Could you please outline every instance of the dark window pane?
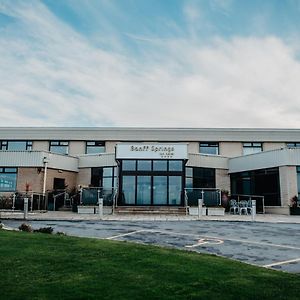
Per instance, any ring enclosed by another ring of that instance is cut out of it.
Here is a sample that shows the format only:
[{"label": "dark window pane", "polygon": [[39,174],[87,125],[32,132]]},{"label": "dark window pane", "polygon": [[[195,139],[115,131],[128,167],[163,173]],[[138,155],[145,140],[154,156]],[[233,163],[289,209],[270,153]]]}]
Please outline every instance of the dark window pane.
[{"label": "dark window pane", "polygon": [[123,180],[122,185],[123,189],[124,203],[129,205],[131,204],[135,204],[135,188],[136,190],[135,183],[135,176],[123,176]]},{"label": "dark window pane", "polygon": [[182,161],[172,160],[170,160],[169,163],[169,171],[182,171],[182,165],[183,167]]},{"label": "dark window pane", "polygon": [[134,160],[123,160],[122,163],[122,169],[125,171],[135,171],[136,169],[136,161]]},{"label": "dark window pane", "polygon": [[142,171],[151,171],[151,161],[149,160],[138,160],[137,163],[137,170]]},{"label": "dark window pane", "polygon": [[153,171],[167,171],[167,161],[165,160],[154,160],[153,163]]},{"label": "dark window pane", "polygon": [[151,176],[138,176],[137,179],[137,205],[150,205],[151,203]]},{"label": "dark window pane", "polygon": [[180,205],[181,201],[181,191],[182,187],[181,185],[182,177],[180,176],[170,176],[169,179],[169,205]]}]

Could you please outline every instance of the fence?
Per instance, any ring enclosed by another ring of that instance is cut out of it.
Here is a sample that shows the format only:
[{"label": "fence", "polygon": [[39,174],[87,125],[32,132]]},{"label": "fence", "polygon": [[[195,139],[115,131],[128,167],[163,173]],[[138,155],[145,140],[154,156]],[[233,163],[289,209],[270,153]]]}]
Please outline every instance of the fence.
[{"label": "fence", "polygon": [[111,188],[107,189],[102,187],[98,187],[94,188],[83,188],[80,193],[80,204],[85,205],[97,205],[98,203],[98,199],[102,198],[103,200],[103,205],[106,206],[113,206],[114,204],[114,200],[116,193],[117,189]]},{"label": "fence", "polygon": [[31,211],[42,211],[47,210],[47,203],[46,198],[43,194],[39,193],[31,192],[18,192],[8,195],[9,194],[4,194],[0,195],[0,209],[2,210],[19,211],[23,211],[24,209],[24,198],[28,198],[28,210]]},{"label": "fence", "polygon": [[203,204],[208,207],[221,205],[221,190],[217,189],[201,188],[185,188],[185,206],[198,206],[198,199],[203,199]]}]

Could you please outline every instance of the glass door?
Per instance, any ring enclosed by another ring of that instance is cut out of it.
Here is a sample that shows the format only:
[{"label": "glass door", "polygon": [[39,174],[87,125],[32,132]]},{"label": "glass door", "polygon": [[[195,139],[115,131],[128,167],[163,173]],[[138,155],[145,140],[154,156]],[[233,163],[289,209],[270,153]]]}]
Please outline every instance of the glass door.
[{"label": "glass door", "polygon": [[151,205],[151,176],[137,176],[137,195],[136,204],[139,205]]},{"label": "glass door", "polygon": [[168,203],[168,195],[167,176],[153,176],[153,205],[167,205]]}]

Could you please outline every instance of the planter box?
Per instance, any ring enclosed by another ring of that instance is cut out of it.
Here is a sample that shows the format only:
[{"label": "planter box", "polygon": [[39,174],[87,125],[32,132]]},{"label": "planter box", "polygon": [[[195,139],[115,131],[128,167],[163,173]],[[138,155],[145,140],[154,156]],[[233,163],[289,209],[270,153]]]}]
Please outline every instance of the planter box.
[{"label": "planter box", "polygon": [[290,207],[290,215],[300,215],[300,207]]},{"label": "planter box", "polygon": [[[198,216],[198,207],[189,207],[189,215],[194,216]],[[207,214],[206,209],[207,209],[206,207],[202,207],[202,214],[203,216]]]},{"label": "planter box", "polygon": [[207,210],[207,215],[212,216],[224,216],[225,212],[225,208],[221,207],[208,207]]},{"label": "planter box", "polygon": [[77,206],[78,212],[80,214],[95,214],[95,207],[93,206]]}]

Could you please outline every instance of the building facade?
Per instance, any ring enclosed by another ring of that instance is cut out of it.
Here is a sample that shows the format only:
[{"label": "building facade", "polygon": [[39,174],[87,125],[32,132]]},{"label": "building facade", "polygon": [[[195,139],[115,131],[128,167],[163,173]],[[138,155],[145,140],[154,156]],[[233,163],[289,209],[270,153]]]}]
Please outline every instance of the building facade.
[{"label": "building facade", "polygon": [[0,193],[12,193],[30,188],[33,192],[45,194],[50,191],[62,189],[78,189],[78,187],[102,187],[108,190],[118,189],[117,205],[132,206],[184,206],[184,192],[198,189],[228,191],[233,195],[263,195],[266,212],[289,214],[290,199],[300,194],[300,130],[296,129],[208,129],[186,128],[55,128],[46,127],[20,128],[0,128]]}]

